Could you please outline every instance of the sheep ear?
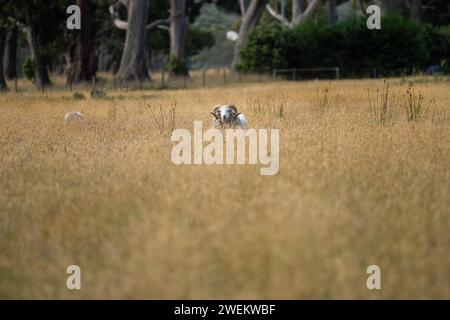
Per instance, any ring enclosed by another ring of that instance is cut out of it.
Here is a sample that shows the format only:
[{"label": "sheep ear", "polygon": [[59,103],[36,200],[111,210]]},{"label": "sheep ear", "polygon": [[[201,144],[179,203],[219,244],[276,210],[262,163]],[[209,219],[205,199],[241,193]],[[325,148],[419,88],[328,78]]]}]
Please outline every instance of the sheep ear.
[{"label": "sheep ear", "polygon": [[229,105],[228,107],[234,111],[234,113],[237,113],[237,109],[235,105]]}]

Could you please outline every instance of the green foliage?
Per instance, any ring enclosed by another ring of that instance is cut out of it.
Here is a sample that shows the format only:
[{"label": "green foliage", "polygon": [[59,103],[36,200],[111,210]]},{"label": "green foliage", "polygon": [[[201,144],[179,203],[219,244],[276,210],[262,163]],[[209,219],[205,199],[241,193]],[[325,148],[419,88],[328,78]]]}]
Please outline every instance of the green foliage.
[{"label": "green foliage", "polygon": [[194,26],[190,26],[188,30],[188,40],[187,47],[188,55],[193,55],[197,54],[201,51],[206,48],[212,47],[215,43],[215,41],[213,33],[207,30],[202,29]]},{"label": "green foliage", "polygon": [[[374,48],[377,54],[375,56],[375,62],[376,66],[382,74],[397,73],[413,68],[417,68],[422,69],[426,67],[430,64],[429,57],[429,48],[426,48],[425,35],[424,37],[423,26],[405,18],[397,16],[388,16],[382,20],[382,29],[375,33],[374,42],[378,46]],[[366,50],[373,50],[370,46]]]},{"label": "green foliage", "polygon": [[206,48],[197,54],[193,56],[191,61],[193,68],[197,68],[230,65],[233,57],[234,43],[226,39],[226,32],[230,30],[235,30],[234,25],[239,18],[239,16],[225,12],[219,8],[214,4],[205,4],[201,9],[201,14],[190,27],[199,30],[206,31],[212,34],[214,38],[214,45]]},{"label": "green foliage", "polygon": [[173,55],[170,55],[170,56],[166,65],[167,70],[172,74],[175,75],[184,75],[188,74],[188,70],[186,64],[186,62],[179,59]]},{"label": "green foliage", "polygon": [[378,74],[386,76],[397,75],[414,70],[422,70],[432,64],[441,64],[449,61],[450,43],[449,28],[443,28],[439,29],[417,23],[397,15],[388,15],[382,19],[382,30],[368,30],[365,19],[355,16],[334,26],[328,25],[324,19],[310,20],[292,29],[286,29],[272,22],[264,22],[254,29],[250,35],[247,43],[241,53],[242,61],[240,66],[241,70],[249,72],[260,72],[262,68],[297,68],[340,67],[342,76],[369,76],[375,68]]},{"label": "green foliage", "polygon": [[438,28],[434,28],[430,26],[426,26],[424,29],[426,45],[428,49],[430,56],[430,64],[436,65],[440,65],[445,66],[450,60],[450,26]]},{"label": "green foliage", "polygon": [[33,80],[34,78],[34,64],[33,60],[29,57],[23,61],[22,68],[22,72],[24,76],[25,76],[27,80]]},{"label": "green foliage", "polygon": [[108,99],[108,97],[106,91],[102,89],[99,89],[93,88],[90,93],[91,98],[96,99]]},{"label": "green foliage", "polygon": [[[336,67],[336,60],[340,60],[341,53],[339,51],[339,43],[345,40],[340,34],[338,30],[332,29],[323,21],[308,20],[300,27],[295,28],[291,32],[294,38],[293,45],[297,48],[298,53],[293,62],[295,62],[289,66],[298,66],[301,68],[306,68],[314,66],[329,67]],[[331,51],[335,54],[330,55]]]},{"label": "green foliage", "polygon": [[76,100],[81,100],[85,99],[85,95],[82,93],[77,91],[73,93],[73,98]]},{"label": "green foliage", "polygon": [[271,22],[258,25],[250,35],[246,46],[241,52],[242,60],[242,64],[238,66],[238,69],[242,71],[259,71],[257,72],[269,71],[275,68],[286,68],[293,64],[295,57],[298,53],[298,48],[295,47],[293,34],[288,30],[281,27],[278,23]]}]

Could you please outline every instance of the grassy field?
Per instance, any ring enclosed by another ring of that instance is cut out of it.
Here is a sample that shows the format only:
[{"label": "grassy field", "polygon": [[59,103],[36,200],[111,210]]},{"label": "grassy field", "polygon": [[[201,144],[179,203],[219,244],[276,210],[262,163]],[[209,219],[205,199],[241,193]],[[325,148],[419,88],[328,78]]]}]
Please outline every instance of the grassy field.
[{"label": "grassy field", "polygon": [[[415,78],[412,85],[400,79],[352,81],[281,82],[232,85],[208,89],[127,91],[107,89],[106,96],[91,98],[88,88],[78,88],[86,97],[78,100],[70,92],[56,89],[44,93],[27,90],[19,94],[13,91],[0,95],[0,298],[148,298],[152,299],[229,298],[282,299],[389,298],[450,298],[450,86],[450,81]],[[248,117],[252,128],[280,128],[280,172],[274,176],[261,176],[256,165],[174,165],[171,161],[171,108],[176,106],[175,127],[192,130],[194,120],[201,120],[209,126],[213,105],[233,103]],[[69,291],[66,287],[66,267],[72,263],[81,267],[82,290]],[[368,290],[366,268],[373,264],[380,265],[382,274],[382,290]],[[86,113],[85,121],[64,125],[64,113],[74,110]],[[165,127],[157,126],[155,119],[165,118]]]}]

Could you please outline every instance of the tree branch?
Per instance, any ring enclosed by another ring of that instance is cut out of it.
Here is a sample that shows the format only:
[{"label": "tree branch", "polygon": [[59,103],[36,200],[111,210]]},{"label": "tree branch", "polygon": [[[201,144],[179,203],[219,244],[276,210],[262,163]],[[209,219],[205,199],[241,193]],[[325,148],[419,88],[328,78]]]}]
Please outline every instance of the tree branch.
[{"label": "tree branch", "polygon": [[268,4],[266,6],[267,11],[271,14],[270,15],[280,22],[283,26],[287,27],[292,28],[302,23],[308,18],[312,16],[317,10],[320,6],[321,0],[312,0],[308,2],[308,6],[302,14],[297,14],[293,15],[292,20],[292,22],[290,22],[284,17],[280,14]]},{"label": "tree branch", "polygon": [[167,27],[170,23],[171,22],[171,18],[166,18],[168,19],[159,19],[152,22],[147,25],[146,28],[147,31],[151,30],[157,27],[161,27],[163,26]]},{"label": "tree branch", "polygon": [[[109,6],[109,11],[113,21],[114,25],[119,29],[123,30],[127,30],[128,28],[128,21],[123,20],[119,18],[119,15],[116,9],[121,4],[125,6],[128,6],[128,1],[130,0],[120,0],[120,2],[119,2],[114,5]],[[173,17],[169,17],[170,18],[156,20],[150,23],[146,26],[146,30],[148,31],[158,27],[167,27],[170,23],[172,21]],[[179,14],[177,14],[174,17],[175,17]]]},{"label": "tree branch", "polygon": [[266,7],[267,10],[272,17],[279,21],[283,25],[287,27],[291,27],[291,25],[289,21],[269,5],[271,4],[267,4]]},{"label": "tree branch", "polygon": [[240,8],[241,12],[241,16],[245,16],[246,11],[245,4],[245,0],[239,0]]},{"label": "tree branch", "polygon": [[118,28],[122,30],[127,30],[128,28],[128,22],[120,19],[117,10],[116,12],[116,8],[123,2],[119,2],[114,5],[110,5],[109,8],[109,12],[112,18],[114,25]]},{"label": "tree branch", "polygon": [[314,14],[319,7],[321,2],[320,0],[313,0],[311,1],[310,1],[307,7],[303,13],[298,17],[292,23],[293,26],[297,25],[301,23]]}]

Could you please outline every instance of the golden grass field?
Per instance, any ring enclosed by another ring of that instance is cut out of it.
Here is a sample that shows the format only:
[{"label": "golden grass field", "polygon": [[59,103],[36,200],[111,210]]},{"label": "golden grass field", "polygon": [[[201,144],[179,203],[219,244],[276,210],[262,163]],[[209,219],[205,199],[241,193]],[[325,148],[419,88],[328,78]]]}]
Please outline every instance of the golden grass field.
[{"label": "golden grass field", "polygon": [[[43,93],[30,89],[18,94],[13,90],[0,96],[0,298],[113,299],[119,298],[172,299],[342,299],[450,298],[450,83],[448,79],[414,79],[412,100],[422,105],[418,115],[409,121],[404,106],[408,99],[408,81],[390,79],[387,103],[380,102],[387,85],[380,80],[242,83],[204,89],[172,90],[107,90],[108,98],[92,99],[87,88],[78,88],[87,98],[75,99],[72,92],[54,89]],[[193,120],[202,120],[209,126],[213,106],[219,103],[234,103],[249,119],[252,128],[280,128],[280,170],[276,176],[260,176],[259,165],[175,165],[171,162],[170,107],[176,105],[175,128],[193,129]],[[81,267],[82,290],[66,290],[66,267],[72,263]],[[382,274],[382,290],[368,290],[366,268],[373,264],[380,265]],[[86,121],[64,125],[64,113],[74,110],[85,112]],[[155,124],[155,117],[167,117],[163,131]]]}]

